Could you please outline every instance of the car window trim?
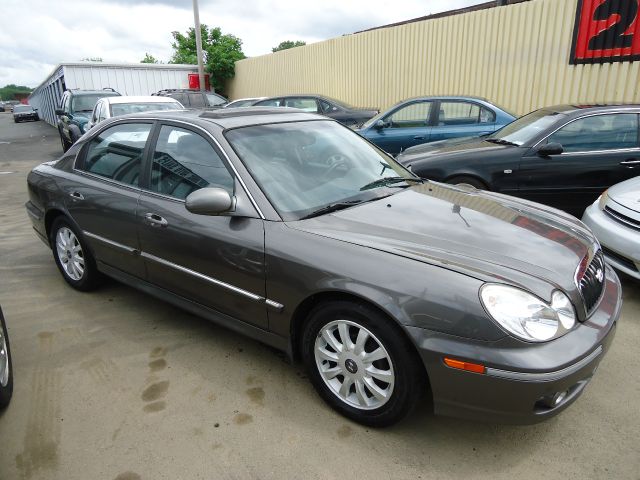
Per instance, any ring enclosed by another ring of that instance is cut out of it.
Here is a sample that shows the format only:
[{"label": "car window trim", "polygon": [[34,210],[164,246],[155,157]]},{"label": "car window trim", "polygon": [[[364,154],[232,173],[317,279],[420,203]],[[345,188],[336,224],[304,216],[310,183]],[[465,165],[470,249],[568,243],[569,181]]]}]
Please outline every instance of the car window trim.
[{"label": "car window trim", "polygon": [[[549,137],[556,133],[557,131],[574,122],[588,117],[608,115],[623,114],[632,114],[637,116],[638,128],[639,131],[637,139],[637,144],[640,140],[640,112],[634,111],[612,111],[610,112],[598,112],[586,114],[569,120],[565,123],[559,126],[554,130],[548,134],[531,147],[532,149],[537,150],[541,144],[546,144]],[[631,151],[640,150],[640,143],[636,147],[621,149],[608,149],[607,152],[612,152]],[[564,152],[560,155],[571,154],[583,154],[595,152],[601,153],[605,150],[588,150],[590,151],[570,152]]]}]

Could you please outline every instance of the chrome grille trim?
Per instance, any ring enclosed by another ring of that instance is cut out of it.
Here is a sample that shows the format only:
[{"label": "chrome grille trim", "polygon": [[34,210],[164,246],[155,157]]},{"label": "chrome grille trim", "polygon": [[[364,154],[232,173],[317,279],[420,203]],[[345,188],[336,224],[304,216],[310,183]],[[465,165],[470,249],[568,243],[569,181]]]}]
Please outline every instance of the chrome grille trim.
[{"label": "chrome grille trim", "polygon": [[608,205],[606,205],[604,211],[607,215],[616,221],[628,227],[638,230],[640,230],[640,221],[635,220],[619,212],[612,208]]},{"label": "chrome grille trim", "polygon": [[598,304],[604,291],[605,277],[605,266],[604,257],[602,251],[598,248],[595,252],[581,278],[576,278],[577,285],[584,303],[586,313],[588,317]]}]

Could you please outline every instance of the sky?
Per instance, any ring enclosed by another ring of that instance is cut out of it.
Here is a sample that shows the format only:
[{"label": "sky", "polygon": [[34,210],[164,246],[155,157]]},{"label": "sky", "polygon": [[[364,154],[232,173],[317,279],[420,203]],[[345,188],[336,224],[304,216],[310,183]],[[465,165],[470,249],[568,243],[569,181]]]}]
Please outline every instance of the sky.
[{"label": "sky", "polygon": [[[98,57],[109,63],[137,63],[148,53],[166,63],[171,57],[172,31],[186,32],[193,24],[192,0],[0,0],[0,16],[2,23],[0,30],[0,85],[13,84],[37,87],[57,64]],[[245,56],[257,56],[271,53],[271,49],[284,40],[302,40],[308,43],[317,42],[369,28],[481,3],[486,0],[317,0],[313,1],[297,0],[199,0],[200,22],[208,25],[220,27],[225,34],[232,34],[242,39]]]}]

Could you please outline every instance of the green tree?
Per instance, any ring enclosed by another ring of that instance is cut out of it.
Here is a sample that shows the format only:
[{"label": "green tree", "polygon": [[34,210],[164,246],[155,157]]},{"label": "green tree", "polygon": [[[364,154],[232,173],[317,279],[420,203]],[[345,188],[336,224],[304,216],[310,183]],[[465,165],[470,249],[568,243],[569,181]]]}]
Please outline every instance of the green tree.
[{"label": "green tree", "polygon": [[[207,25],[201,24],[202,47],[206,72],[210,74],[211,84],[218,93],[224,91],[225,82],[234,76],[235,62],[242,59],[246,58],[242,50],[242,40],[230,34],[222,34],[221,29],[217,27],[209,29]],[[190,28],[186,35],[176,31],[172,32],[174,40],[172,47],[174,52],[169,63],[180,64],[198,64],[197,59],[195,35],[195,28]]]},{"label": "green tree", "polygon": [[29,94],[33,91],[31,88],[24,86],[20,86],[13,84],[8,84],[0,89],[0,100],[15,100],[15,94]]},{"label": "green tree", "polygon": [[154,56],[148,53],[145,53],[145,57],[140,61],[140,63],[144,63],[155,64],[160,63]]},{"label": "green tree", "polygon": [[275,52],[292,48],[306,45],[306,42],[302,41],[292,41],[289,40],[281,42],[277,47],[272,48],[272,52]]}]

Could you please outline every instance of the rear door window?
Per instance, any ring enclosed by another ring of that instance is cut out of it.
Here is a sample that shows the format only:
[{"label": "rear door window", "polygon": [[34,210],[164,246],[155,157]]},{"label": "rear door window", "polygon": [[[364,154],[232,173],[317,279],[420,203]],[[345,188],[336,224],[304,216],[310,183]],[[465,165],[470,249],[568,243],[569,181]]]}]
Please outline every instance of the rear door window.
[{"label": "rear door window", "polygon": [[466,125],[484,123],[493,123],[495,120],[495,114],[489,110],[477,104],[468,102],[446,102],[442,101],[440,106],[437,125],[441,126],[454,125]]},{"label": "rear door window", "polygon": [[128,123],[107,128],[95,137],[86,147],[84,158],[78,168],[89,173],[112,180],[131,185],[138,186],[142,158],[147,139],[152,128],[152,124]]},{"label": "rear door window", "polygon": [[268,99],[257,103],[253,106],[262,106],[275,107],[279,107],[281,102],[281,99]]},{"label": "rear door window", "polygon": [[307,97],[293,97],[291,98],[285,98],[285,107],[297,108],[310,113],[319,113],[320,111],[316,99]]}]

